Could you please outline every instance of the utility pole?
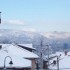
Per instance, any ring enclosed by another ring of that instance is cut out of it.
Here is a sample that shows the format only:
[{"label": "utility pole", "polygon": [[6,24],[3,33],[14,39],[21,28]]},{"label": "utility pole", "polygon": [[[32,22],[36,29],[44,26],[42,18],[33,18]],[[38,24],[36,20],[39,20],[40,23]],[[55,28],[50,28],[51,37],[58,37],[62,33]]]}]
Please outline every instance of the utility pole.
[{"label": "utility pole", "polygon": [[41,70],[43,70],[43,41],[41,39]]},{"label": "utility pole", "polygon": [[57,70],[59,70],[59,57],[57,55]]},{"label": "utility pole", "polygon": [[48,53],[48,70],[49,70],[49,45],[47,45]]},{"label": "utility pole", "polygon": [[0,13],[0,25],[1,23],[1,11]]}]

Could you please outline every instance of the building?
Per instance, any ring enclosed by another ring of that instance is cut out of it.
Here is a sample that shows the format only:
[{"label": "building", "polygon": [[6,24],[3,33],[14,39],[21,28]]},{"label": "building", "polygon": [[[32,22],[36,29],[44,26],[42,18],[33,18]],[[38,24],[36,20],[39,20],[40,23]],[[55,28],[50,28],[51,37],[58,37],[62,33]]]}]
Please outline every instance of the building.
[{"label": "building", "polygon": [[56,57],[54,57],[51,55],[53,58],[49,60],[51,61],[50,62],[49,69],[54,70],[70,70],[70,52],[64,51],[66,52],[57,52],[53,55]]},{"label": "building", "polygon": [[[13,44],[0,44],[0,50],[1,54],[6,54],[4,55],[0,55],[0,57],[1,59],[4,65],[4,59],[3,60],[2,59],[3,58],[7,57],[5,56],[10,56],[13,60],[14,63],[13,64],[11,68],[14,69],[14,68],[19,69],[26,69],[27,70],[27,68],[31,70],[34,70],[36,65],[35,64],[35,59],[39,58],[38,57],[37,55],[32,52],[29,51],[23,48],[18,46],[19,45]],[[0,68],[2,68],[4,67],[0,65]],[[17,61],[18,63],[16,63]],[[18,64],[18,66],[16,65]],[[8,66],[7,68],[9,68]],[[14,65],[15,65],[15,66],[14,67]]]}]

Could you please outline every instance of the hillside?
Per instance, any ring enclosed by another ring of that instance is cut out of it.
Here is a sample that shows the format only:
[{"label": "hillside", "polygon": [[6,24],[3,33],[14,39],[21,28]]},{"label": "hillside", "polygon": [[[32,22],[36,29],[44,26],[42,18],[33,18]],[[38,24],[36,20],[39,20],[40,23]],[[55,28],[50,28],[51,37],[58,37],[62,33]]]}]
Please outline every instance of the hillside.
[{"label": "hillside", "polygon": [[43,47],[47,47],[48,46],[45,46],[49,44],[53,50],[57,50],[58,52],[58,50],[70,48],[70,42],[69,44],[70,40],[70,33],[66,32],[50,32],[40,33],[27,31],[23,31],[11,30],[4,29],[0,29],[0,43],[14,43],[12,42],[17,43],[33,43],[33,46],[37,48],[42,49],[40,48],[41,46],[41,42]]}]

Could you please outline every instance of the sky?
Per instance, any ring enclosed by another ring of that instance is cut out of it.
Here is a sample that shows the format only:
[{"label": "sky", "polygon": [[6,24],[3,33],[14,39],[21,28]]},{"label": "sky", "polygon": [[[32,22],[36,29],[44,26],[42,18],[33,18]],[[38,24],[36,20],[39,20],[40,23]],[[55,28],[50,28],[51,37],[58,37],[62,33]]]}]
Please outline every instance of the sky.
[{"label": "sky", "polygon": [[70,0],[0,0],[0,11],[2,12],[1,15],[2,23],[0,25],[0,29],[12,29],[19,30],[34,31],[42,32],[57,31],[70,32]]}]

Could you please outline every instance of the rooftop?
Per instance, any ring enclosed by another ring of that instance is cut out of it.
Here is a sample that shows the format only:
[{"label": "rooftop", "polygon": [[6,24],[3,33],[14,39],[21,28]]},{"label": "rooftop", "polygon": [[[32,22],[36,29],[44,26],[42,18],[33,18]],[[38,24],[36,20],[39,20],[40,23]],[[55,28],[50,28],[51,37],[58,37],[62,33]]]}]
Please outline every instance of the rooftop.
[{"label": "rooftop", "polygon": [[[59,58],[59,69],[64,69],[65,70],[70,69],[70,52],[66,53],[68,54],[66,56],[62,51],[61,53],[62,53],[60,57]],[[52,64],[48,67],[52,69],[57,69],[57,64],[55,65]],[[51,62],[54,60],[58,61],[57,60],[57,58],[53,58],[55,59],[51,60]],[[59,53],[61,52],[57,52]],[[58,54],[57,53],[57,55],[58,55]]]}]

